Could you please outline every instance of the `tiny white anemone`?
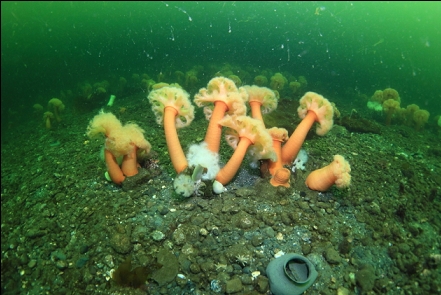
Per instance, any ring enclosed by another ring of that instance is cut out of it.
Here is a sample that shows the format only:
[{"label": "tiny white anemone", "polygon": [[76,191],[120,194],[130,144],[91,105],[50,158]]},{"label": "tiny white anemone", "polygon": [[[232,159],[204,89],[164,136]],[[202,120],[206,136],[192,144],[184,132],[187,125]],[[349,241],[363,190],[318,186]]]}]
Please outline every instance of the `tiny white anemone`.
[{"label": "tiny white anemone", "polygon": [[216,179],[213,183],[213,192],[216,194],[220,194],[226,191],[227,190],[223,185],[223,184],[219,182]]}]

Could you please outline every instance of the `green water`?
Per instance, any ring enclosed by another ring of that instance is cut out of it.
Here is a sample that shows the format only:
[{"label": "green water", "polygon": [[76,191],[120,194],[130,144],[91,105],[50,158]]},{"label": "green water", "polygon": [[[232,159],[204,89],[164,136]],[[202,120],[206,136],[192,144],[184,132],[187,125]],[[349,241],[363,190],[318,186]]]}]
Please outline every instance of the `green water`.
[{"label": "green water", "polygon": [[441,57],[441,2],[198,2],[1,2],[2,91],[2,124],[8,117],[7,109],[16,109],[18,105],[26,110],[41,97],[47,100],[59,94],[61,90],[74,89],[79,82],[87,80],[97,81],[113,75],[130,77],[132,73],[148,73],[154,77],[161,71],[187,70],[198,63],[202,65],[232,63],[244,68],[248,66],[290,72],[296,75],[305,75],[309,81],[321,82],[322,88],[345,100],[344,91],[349,89],[370,95],[377,89],[392,87],[399,90],[403,106],[414,102],[434,114],[441,112],[439,84]]}]

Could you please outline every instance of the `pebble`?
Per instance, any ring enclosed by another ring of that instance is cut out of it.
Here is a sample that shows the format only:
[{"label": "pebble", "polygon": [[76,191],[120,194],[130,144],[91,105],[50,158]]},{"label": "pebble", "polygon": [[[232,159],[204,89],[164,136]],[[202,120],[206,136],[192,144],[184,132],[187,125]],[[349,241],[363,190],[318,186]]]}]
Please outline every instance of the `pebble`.
[{"label": "pebble", "polygon": [[28,266],[30,268],[34,268],[36,266],[37,262],[37,260],[33,259],[29,261]]},{"label": "pebble", "polygon": [[226,282],[226,293],[229,294],[236,293],[242,291],[243,287],[241,280],[238,278],[234,278]]},{"label": "pebble", "polygon": [[192,263],[190,266],[190,270],[193,274],[197,274],[200,273],[201,270],[198,264],[196,263]]},{"label": "pebble", "polygon": [[210,288],[213,292],[217,293],[221,293],[222,289],[222,287],[220,281],[215,279],[210,282]]},{"label": "pebble", "polygon": [[88,245],[82,245],[80,248],[80,254],[85,254],[88,250],[89,249]]},{"label": "pebble", "polygon": [[338,264],[341,262],[341,258],[339,255],[339,254],[334,248],[330,247],[325,250],[325,257],[327,262],[331,264]]},{"label": "pebble", "polygon": [[66,261],[60,260],[59,260],[55,262],[56,267],[60,270],[62,270],[66,269],[68,265]]},{"label": "pebble", "polygon": [[152,236],[153,240],[158,241],[160,241],[164,239],[165,237],[165,235],[161,232],[157,230],[155,230],[152,234]]},{"label": "pebble", "polygon": [[298,203],[300,208],[301,209],[306,211],[310,211],[310,208],[308,203],[303,201],[302,201]]},{"label": "pebble", "polygon": [[124,233],[114,233],[110,238],[109,243],[112,248],[118,253],[122,254],[126,254],[130,252],[132,249],[132,244],[130,238],[130,236]]},{"label": "pebble", "polygon": [[255,247],[256,247],[260,246],[263,242],[263,237],[259,234],[255,235],[254,235],[251,240],[251,244]]},{"label": "pebble", "polygon": [[85,256],[82,257],[81,257],[77,260],[76,264],[75,264],[77,268],[81,268],[86,265],[87,261],[88,263],[89,258]]},{"label": "pebble", "polygon": [[257,280],[256,287],[257,291],[261,293],[266,293],[268,291],[269,287],[269,283],[268,278],[267,278],[263,276],[258,276],[256,280]]}]

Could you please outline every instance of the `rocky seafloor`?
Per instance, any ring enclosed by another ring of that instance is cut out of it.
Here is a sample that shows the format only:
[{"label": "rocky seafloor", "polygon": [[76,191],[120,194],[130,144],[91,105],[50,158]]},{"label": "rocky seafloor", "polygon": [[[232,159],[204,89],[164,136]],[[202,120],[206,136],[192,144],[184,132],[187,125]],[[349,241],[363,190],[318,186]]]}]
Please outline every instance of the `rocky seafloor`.
[{"label": "rocky seafloor", "polygon": [[[157,125],[146,99],[140,95],[120,100],[112,110],[123,122],[134,121],[146,130],[146,137],[152,145],[152,155],[142,164],[143,174],[130,184],[119,187],[104,179],[105,165],[98,156],[104,140],[86,138],[85,132],[88,122],[98,112],[82,113],[65,111],[62,123],[49,130],[44,129],[39,118],[29,120],[2,133],[1,201],[2,205],[1,229],[2,245],[1,268],[2,294],[270,294],[266,267],[277,253],[297,253],[309,258],[318,272],[318,279],[304,294],[439,294],[441,289],[440,211],[441,161],[441,135],[432,127],[419,132],[407,126],[376,124],[379,132],[355,132],[348,126],[336,124],[328,135],[320,138],[311,131],[303,146],[309,156],[305,171],[299,170],[292,175],[290,188],[274,187],[246,162],[225,193],[213,195],[209,183],[201,195],[183,199],[176,196],[173,189],[174,173],[168,159],[162,127]],[[349,189],[319,193],[308,189],[304,183],[307,173],[330,162],[335,154],[342,154],[351,164],[352,183]],[[178,131],[184,147],[203,139],[207,123],[200,113],[190,127]],[[292,117],[282,127],[295,127],[299,119],[292,110]],[[222,162],[226,162],[232,149],[222,144]],[[352,114],[350,110],[341,109],[343,116]],[[359,114],[351,119],[364,117]]]}]

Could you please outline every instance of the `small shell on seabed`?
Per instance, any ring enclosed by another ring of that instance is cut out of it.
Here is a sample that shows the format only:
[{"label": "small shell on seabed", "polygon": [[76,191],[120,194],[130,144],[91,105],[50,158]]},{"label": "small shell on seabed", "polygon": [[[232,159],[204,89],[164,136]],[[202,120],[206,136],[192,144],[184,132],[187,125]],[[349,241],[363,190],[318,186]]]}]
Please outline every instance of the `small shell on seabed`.
[{"label": "small shell on seabed", "polygon": [[279,240],[283,240],[284,238],[283,234],[279,232],[278,234],[277,232],[276,239]]},{"label": "small shell on seabed", "polygon": [[278,258],[284,255],[285,253],[282,251],[280,250],[273,255],[275,256],[273,257]]}]

